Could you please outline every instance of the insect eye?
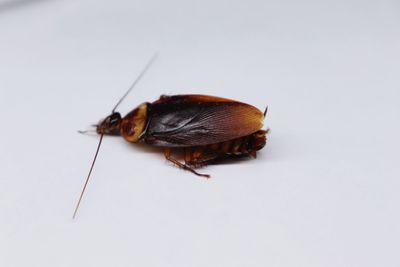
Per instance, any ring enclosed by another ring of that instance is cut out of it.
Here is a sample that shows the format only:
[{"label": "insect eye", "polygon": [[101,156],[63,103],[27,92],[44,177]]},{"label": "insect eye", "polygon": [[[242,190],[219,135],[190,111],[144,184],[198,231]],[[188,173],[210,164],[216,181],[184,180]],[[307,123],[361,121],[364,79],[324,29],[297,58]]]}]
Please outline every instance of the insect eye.
[{"label": "insect eye", "polygon": [[115,113],[113,114],[108,117],[107,116],[106,123],[109,128],[111,128],[117,126],[119,124],[121,117],[119,114],[120,113]]},{"label": "insect eye", "polygon": [[111,118],[109,122],[109,125],[112,126],[116,125],[118,123],[118,119],[116,118]]}]

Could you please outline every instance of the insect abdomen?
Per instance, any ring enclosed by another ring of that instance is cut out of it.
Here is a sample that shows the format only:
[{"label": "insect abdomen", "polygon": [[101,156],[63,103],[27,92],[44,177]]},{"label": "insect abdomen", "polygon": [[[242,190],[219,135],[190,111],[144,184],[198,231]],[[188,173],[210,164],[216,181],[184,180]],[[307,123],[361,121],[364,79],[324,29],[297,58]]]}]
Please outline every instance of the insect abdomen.
[{"label": "insect abdomen", "polygon": [[231,155],[248,155],[263,148],[266,143],[266,131],[262,130],[257,131],[257,132],[247,136],[242,137],[212,145],[207,146],[207,150],[208,149],[214,152],[219,152],[220,154]]},{"label": "insect abdomen", "polygon": [[267,131],[263,130],[259,130],[253,134],[227,141],[209,145],[203,146],[185,148],[185,161],[187,165],[195,166],[201,166],[216,160],[232,157],[239,156],[246,156],[250,155],[256,158],[256,152],[264,147],[266,143],[266,137]]}]

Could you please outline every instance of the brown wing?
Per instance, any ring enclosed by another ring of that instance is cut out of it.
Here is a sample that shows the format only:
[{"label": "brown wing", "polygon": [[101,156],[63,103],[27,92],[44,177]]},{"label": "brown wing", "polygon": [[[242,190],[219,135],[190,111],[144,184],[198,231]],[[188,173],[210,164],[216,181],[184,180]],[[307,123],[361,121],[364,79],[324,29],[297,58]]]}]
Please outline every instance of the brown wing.
[{"label": "brown wing", "polygon": [[192,94],[190,95],[171,95],[173,96],[165,95],[161,95],[159,99],[153,102],[152,104],[177,104],[181,103],[200,102],[235,102],[240,103],[240,102],[233,100],[230,99],[213,96],[205,95],[200,95]]},{"label": "brown wing", "polygon": [[256,108],[250,105],[232,100],[217,97],[201,95],[176,95],[174,96],[164,96],[150,105],[149,120],[144,138],[145,142],[156,146],[183,147],[213,144],[234,139],[243,136],[251,134],[262,128],[262,124],[264,117],[262,112]]}]

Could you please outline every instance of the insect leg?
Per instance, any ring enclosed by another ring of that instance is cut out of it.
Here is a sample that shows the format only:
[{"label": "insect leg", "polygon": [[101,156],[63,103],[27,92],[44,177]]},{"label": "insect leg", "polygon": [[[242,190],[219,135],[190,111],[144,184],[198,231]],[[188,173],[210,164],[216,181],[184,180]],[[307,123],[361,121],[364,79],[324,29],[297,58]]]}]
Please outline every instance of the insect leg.
[{"label": "insect leg", "polygon": [[185,153],[185,164],[189,166],[198,167],[204,166],[214,161],[218,158],[218,154],[203,148],[196,148],[198,149],[190,150],[186,150]]},{"label": "insect leg", "polygon": [[197,172],[196,171],[185,164],[183,164],[176,159],[171,156],[171,149],[168,149],[168,148],[164,150],[164,155],[167,160],[178,166],[178,167],[191,172],[196,175],[208,178],[210,178],[210,175],[206,174],[202,174]]}]

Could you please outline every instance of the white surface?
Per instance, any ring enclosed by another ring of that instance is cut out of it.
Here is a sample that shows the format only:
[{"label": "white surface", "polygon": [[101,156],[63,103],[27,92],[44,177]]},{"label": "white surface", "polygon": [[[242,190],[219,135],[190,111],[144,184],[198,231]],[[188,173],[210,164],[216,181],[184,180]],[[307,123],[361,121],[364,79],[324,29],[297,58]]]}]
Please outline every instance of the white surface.
[{"label": "white surface", "polygon": [[[398,1],[174,1],[2,1],[0,5],[0,101],[1,127],[0,150],[0,266],[355,266],[399,266],[400,134],[399,120],[400,60],[400,5]],[[269,104],[267,123],[272,129],[269,143],[256,160],[208,167],[201,171],[212,174],[212,179],[205,180],[170,166],[157,151],[128,144],[120,138],[105,138],[91,181],[76,220],[70,219],[99,139],[75,133],[107,115],[155,50],[160,51],[161,57],[119,109],[124,114],[143,101],[152,101],[161,94],[198,93],[224,96],[248,102],[262,109]]]}]

